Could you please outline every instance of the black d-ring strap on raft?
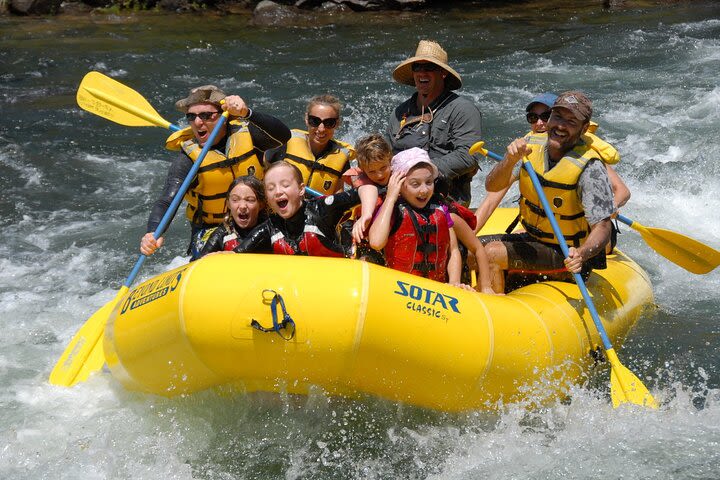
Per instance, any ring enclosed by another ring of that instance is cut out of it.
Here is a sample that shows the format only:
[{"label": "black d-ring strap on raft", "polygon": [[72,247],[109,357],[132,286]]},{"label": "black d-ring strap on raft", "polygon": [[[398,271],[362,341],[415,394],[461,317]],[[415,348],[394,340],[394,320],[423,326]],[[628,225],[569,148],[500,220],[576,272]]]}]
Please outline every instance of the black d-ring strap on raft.
[{"label": "black d-ring strap on raft", "polygon": [[[289,341],[295,336],[295,322],[288,313],[285,306],[284,301],[280,294],[270,289],[265,289],[262,293],[264,301],[269,301],[265,294],[272,294],[272,296],[269,300],[273,323],[273,328],[264,328],[257,320],[253,319],[250,326],[263,332],[275,332],[285,340]],[[281,322],[278,322],[277,305],[279,304],[282,310],[283,318]],[[285,330],[285,334],[280,330]]]}]

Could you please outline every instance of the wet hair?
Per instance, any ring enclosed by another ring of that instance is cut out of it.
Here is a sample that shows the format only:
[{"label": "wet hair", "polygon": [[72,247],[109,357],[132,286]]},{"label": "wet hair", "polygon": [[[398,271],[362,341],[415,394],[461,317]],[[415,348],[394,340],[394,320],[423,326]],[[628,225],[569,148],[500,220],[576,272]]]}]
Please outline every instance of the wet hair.
[{"label": "wet hair", "polygon": [[308,103],[306,111],[306,115],[310,114],[312,108],[317,105],[329,106],[334,110],[338,118],[338,125],[341,119],[341,110],[342,106],[338,98],[332,95],[328,94],[324,94],[322,95],[318,95],[313,97]]},{"label": "wet hair", "polygon": [[234,223],[230,207],[230,196],[233,189],[239,185],[244,185],[248,187],[252,190],[261,206],[260,213],[258,217],[258,224],[267,217],[267,202],[263,183],[255,177],[251,175],[246,175],[235,178],[229,187],[226,198],[226,202],[225,215],[223,220],[225,225],[229,231],[234,231]]},{"label": "wet hair", "polygon": [[[265,171],[265,177],[267,177],[268,173],[277,168],[282,167],[289,167],[293,171],[293,175],[297,182],[300,184],[304,183],[303,175],[297,166],[285,160],[280,160],[272,163]],[[262,196],[265,197],[265,195]]]},{"label": "wet hair", "polygon": [[389,144],[382,135],[378,133],[374,133],[361,138],[357,143],[355,148],[357,157],[358,165],[362,168],[375,161],[385,161],[390,162],[393,154],[391,146]]}]

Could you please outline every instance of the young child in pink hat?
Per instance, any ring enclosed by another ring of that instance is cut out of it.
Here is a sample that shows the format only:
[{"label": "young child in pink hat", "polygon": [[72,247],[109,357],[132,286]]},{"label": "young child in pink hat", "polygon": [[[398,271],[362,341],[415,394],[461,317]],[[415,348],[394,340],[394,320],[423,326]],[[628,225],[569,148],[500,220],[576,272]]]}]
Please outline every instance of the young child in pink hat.
[{"label": "young child in pink hat", "polygon": [[466,224],[460,217],[450,213],[448,207],[434,195],[434,185],[439,173],[425,150],[416,147],[397,153],[391,161],[392,173],[389,180],[385,199],[372,224],[368,235],[370,246],[377,250],[383,249],[388,267],[472,290],[460,282],[462,261],[458,248],[454,225],[465,223],[463,239],[469,243],[468,248],[476,257],[480,272],[480,286],[483,293],[492,293],[488,263],[483,247]]}]

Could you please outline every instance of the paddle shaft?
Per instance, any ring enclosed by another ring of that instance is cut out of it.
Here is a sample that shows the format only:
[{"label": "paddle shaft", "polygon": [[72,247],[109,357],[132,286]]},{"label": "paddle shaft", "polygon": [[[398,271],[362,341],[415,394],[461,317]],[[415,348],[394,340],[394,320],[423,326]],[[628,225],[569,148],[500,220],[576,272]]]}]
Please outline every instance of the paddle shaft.
[{"label": "paddle shaft", "polygon": [[[156,239],[163,233],[169,224],[189,187],[196,175],[202,163],[208,152],[212,147],[218,134],[228,117],[228,112],[224,111],[202,149],[197,159],[188,173],[153,234]],[[142,253],[125,282],[123,286],[130,287],[134,281],[147,256]]]},{"label": "paddle shaft", "polygon": [[306,186],[305,189],[306,192],[315,197],[319,197],[323,195],[318,191]]},{"label": "paddle shaft", "polygon": [[[558,224],[534,169],[528,160],[524,157],[523,162],[523,166],[530,177],[547,217],[551,224],[554,234],[565,257],[569,257],[569,250],[561,230]],[[583,297],[606,350],[611,350],[613,347],[601,322],[599,316],[582,277],[579,273],[573,273],[573,276]]]},{"label": "paddle shaft", "polygon": [[618,214],[616,218],[621,222],[627,225],[628,226],[632,227],[634,221],[620,214]]},{"label": "paddle shaft", "polygon": [[488,154],[486,156],[491,158],[497,161],[502,161],[503,159],[504,158],[500,155],[498,155],[498,154],[488,150],[486,150],[484,151]]}]

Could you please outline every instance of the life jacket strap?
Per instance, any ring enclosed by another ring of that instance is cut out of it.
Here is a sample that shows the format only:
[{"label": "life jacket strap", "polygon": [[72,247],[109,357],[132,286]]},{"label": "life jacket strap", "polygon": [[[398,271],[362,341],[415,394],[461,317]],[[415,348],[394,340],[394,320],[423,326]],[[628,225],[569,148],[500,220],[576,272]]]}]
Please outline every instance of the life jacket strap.
[{"label": "life jacket strap", "polygon": [[[531,225],[524,221],[522,221],[522,225],[528,233],[542,241],[542,239],[553,239],[555,238],[554,234],[544,232],[537,228]],[[569,243],[572,243],[572,246],[576,248],[580,246],[580,241],[585,237],[587,233],[582,231],[574,235],[564,235],[565,240]]]},{"label": "life jacket strap", "polygon": [[[256,320],[252,318],[251,327],[263,332],[276,332],[282,338],[287,341],[291,340],[295,335],[295,322],[289,314],[286,309],[284,301],[281,295],[275,291],[270,289],[266,289],[262,291],[263,303],[269,302],[272,316],[273,326],[269,328],[264,327]],[[279,304],[283,315],[282,321],[278,321],[278,313],[277,308]],[[267,295],[273,295],[270,297]]]},{"label": "life jacket strap", "polygon": [[307,167],[312,171],[320,171],[324,172],[329,173],[337,177],[342,177],[342,172],[341,172],[321,163],[318,161],[311,161],[298,156],[293,154],[286,154],[285,156],[295,162],[302,164]]},{"label": "life jacket strap", "polygon": [[413,266],[414,270],[421,272],[424,277],[428,277],[429,272],[435,270],[435,264],[428,261],[429,254],[435,251],[437,247],[429,241],[430,234],[436,232],[436,228],[428,219],[428,223],[421,226],[418,221],[416,214],[413,210],[408,208],[407,212],[419,237],[420,241],[416,248],[417,252],[422,254],[422,261],[414,264]]},{"label": "life jacket strap", "polygon": [[[524,201],[527,208],[537,215],[542,217],[546,217],[546,214],[543,208],[529,201],[525,197]],[[558,215],[559,219],[564,220],[569,220],[567,221],[575,220],[584,216],[585,214],[584,212],[580,212],[572,215]]]}]

